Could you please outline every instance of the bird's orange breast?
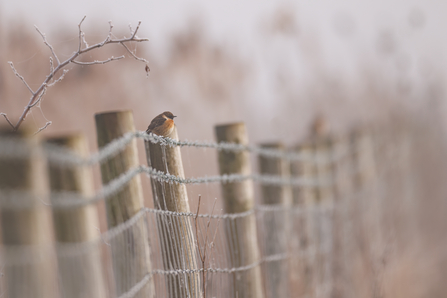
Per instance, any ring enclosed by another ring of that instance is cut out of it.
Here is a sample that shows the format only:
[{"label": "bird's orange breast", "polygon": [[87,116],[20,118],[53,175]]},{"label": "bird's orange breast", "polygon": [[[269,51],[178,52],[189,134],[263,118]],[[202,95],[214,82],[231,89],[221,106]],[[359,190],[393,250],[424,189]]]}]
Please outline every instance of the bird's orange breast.
[{"label": "bird's orange breast", "polygon": [[167,119],[163,124],[155,128],[154,128],[152,132],[158,135],[162,136],[166,136],[170,134],[174,128],[175,125],[173,120],[171,119]]}]

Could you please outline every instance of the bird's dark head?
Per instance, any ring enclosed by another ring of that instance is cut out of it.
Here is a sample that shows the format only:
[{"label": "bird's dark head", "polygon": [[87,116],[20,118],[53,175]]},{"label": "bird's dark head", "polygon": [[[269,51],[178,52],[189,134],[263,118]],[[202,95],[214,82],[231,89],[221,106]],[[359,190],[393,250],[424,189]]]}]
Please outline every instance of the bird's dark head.
[{"label": "bird's dark head", "polygon": [[163,113],[164,116],[168,118],[173,120],[175,117],[178,117],[176,116],[174,116],[171,112],[167,111]]}]

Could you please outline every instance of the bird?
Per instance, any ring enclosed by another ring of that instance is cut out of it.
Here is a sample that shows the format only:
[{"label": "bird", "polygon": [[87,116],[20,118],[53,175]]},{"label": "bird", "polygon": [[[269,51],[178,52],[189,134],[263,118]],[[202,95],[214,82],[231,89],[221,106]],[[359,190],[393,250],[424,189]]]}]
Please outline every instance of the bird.
[{"label": "bird", "polygon": [[175,126],[173,119],[178,116],[174,116],[171,112],[167,111],[160,114],[153,119],[147,129],[146,132],[148,134],[152,133],[157,135],[166,137],[166,136],[170,135],[173,130]]}]

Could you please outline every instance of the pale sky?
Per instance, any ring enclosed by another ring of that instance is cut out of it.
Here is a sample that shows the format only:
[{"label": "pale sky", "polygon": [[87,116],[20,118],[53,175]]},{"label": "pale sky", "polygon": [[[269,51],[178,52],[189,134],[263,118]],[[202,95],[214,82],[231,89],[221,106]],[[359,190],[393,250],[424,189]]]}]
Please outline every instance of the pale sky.
[{"label": "pale sky", "polygon": [[[329,59],[336,67],[340,67],[346,58],[352,57],[352,51],[360,50],[365,51],[374,44],[378,30],[391,30],[399,37],[399,41],[405,46],[410,54],[414,52],[427,55],[441,55],[447,48],[447,40],[444,35],[447,30],[447,1],[439,0],[412,1],[408,0],[358,0],[268,1],[242,0],[210,1],[201,0],[191,1],[175,1],[171,0],[155,1],[91,1],[23,0],[19,1],[1,0],[0,9],[2,24],[7,28],[11,19],[26,19],[30,26],[34,24],[46,32],[62,23],[75,26],[84,14],[88,16],[85,24],[106,24],[111,19],[117,29],[131,23],[135,24],[139,19],[143,22],[140,35],[149,37],[154,48],[163,48],[166,34],[178,30],[187,25],[192,17],[198,17],[203,20],[208,36],[219,42],[233,42],[243,44],[243,48],[250,54],[258,45],[260,23],[280,6],[295,11],[302,30],[316,34]],[[337,30],[352,24],[353,28],[349,43],[338,35]],[[414,32],[408,24],[411,17],[421,20],[423,26]]]}]

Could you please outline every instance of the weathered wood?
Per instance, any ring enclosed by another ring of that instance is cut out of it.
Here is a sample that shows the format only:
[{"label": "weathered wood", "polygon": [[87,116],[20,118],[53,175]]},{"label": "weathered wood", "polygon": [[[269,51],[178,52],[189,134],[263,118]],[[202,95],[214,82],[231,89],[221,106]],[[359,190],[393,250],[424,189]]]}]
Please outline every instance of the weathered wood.
[{"label": "weathered wood", "polygon": [[[254,264],[260,260],[260,253],[257,240],[257,234],[256,219],[253,213],[252,215],[233,220],[236,227],[235,229],[228,228],[229,232],[226,236],[231,238],[227,240],[233,247],[231,247],[233,267],[240,267]],[[250,179],[240,182],[234,182],[222,184],[222,191],[224,202],[224,211],[227,213],[237,213],[249,211],[254,207],[254,194],[253,183]],[[234,290],[233,297],[252,297],[260,298],[265,297],[262,288],[262,279],[260,266],[256,266],[246,271],[238,272],[233,273]],[[219,151],[218,155],[220,174],[234,174],[251,175],[250,155],[248,151]],[[218,142],[227,142],[248,145],[248,137],[244,123],[234,123],[234,124],[215,126],[216,138]],[[232,219],[227,222],[232,225]]]},{"label": "weathered wood", "polygon": [[51,220],[51,215],[48,205],[42,202],[49,203],[48,196],[48,185],[46,163],[38,138],[33,137],[25,130],[18,133],[10,133],[10,126],[0,128],[0,142],[6,138],[14,139],[18,143],[14,150],[22,153],[14,157],[3,156],[0,152],[0,194],[2,246],[2,258],[4,262],[3,277],[5,288],[4,296],[13,298],[32,297],[42,298],[58,297],[57,275],[56,274],[57,266],[54,254],[54,239]]},{"label": "weathered wood", "polygon": [[317,272],[318,284],[317,289],[323,289],[317,292],[317,295],[330,296],[334,294],[334,278],[333,274],[334,262],[334,250],[335,232],[334,227],[335,203],[334,205],[335,193],[334,161],[333,150],[333,138],[329,135],[318,137],[315,141],[315,147],[316,165],[318,186],[316,190],[317,194],[318,205],[317,220],[318,224],[317,235]]},{"label": "weathered wood", "polygon": [[[273,205],[285,207],[282,211],[266,211],[262,214],[261,227],[258,227],[263,230],[264,250],[266,256],[288,254],[288,247],[290,236],[290,218],[289,213],[291,205],[291,187],[286,185],[275,185],[266,184],[261,185],[262,195],[262,204],[269,205]],[[265,264],[265,285],[267,297],[289,297],[289,260],[279,260]],[[287,160],[277,157],[270,157],[259,155],[259,164],[260,174],[279,176],[285,179],[290,178],[290,166]],[[268,149],[285,150],[284,145],[280,143],[267,143],[260,146]]]},{"label": "weathered wood", "polygon": [[314,211],[316,207],[316,193],[314,183],[316,179],[316,167],[314,161],[314,148],[313,144],[310,140],[306,140],[295,148],[295,152],[304,158],[291,162],[291,174],[292,178],[299,178],[307,182],[301,186],[292,186],[292,203],[294,207],[294,213],[292,227],[293,239],[297,239],[297,242],[292,242],[292,246],[295,251],[291,252],[298,255],[292,257],[291,283],[293,291],[299,296],[315,297],[315,272],[314,268],[315,264],[315,256],[313,252],[316,246],[316,241],[314,216]]},{"label": "weathered wood", "polygon": [[349,139],[346,135],[331,136],[331,142],[332,146],[331,153],[331,157],[334,161],[332,169],[333,182],[334,186],[334,202],[335,206],[333,228],[333,240],[332,258],[333,262],[332,273],[333,280],[332,297],[337,298],[347,297],[349,291],[346,287],[346,280],[352,280],[353,278],[350,266],[346,266],[348,260],[352,259],[352,248],[353,240],[351,215],[353,186],[352,179],[352,154]]},{"label": "weathered wood", "polygon": [[[111,240],[114,273],[117,297],[128,291],[145,277],[151,271],[150,250],[147,235],[147,228],[144,215],[137,223],[116,237]],[[115,194],[106,200],[107,225],[111,228],[125,222],[131,218],[144,207],[141,180],[137,175]],[[95,115],[98,144],[100,149],[115,139],[120,138],[126,133],[135,131],[132,111],[119,111],[97,114]],[[120,153],[101,164],[101,173],[103,185],[107,184],[133,168],[139,166],[136,140],[132,140]],[[135,297],[154,297],[154,288],[153,279],[150,279]]]},{"label": "weathered wood", "polygon": [[359,189],[366,186],[374,181],[376,177],[376,172],[374,154],[374,149],[373,142],[371,134],[369,130],[365,128],[354,131],[351,136],[352,141],[354,161],[354,165],[356,172],[354,177],[354,181],[355,187]]},{"label": "weathered wood", "polygon": [[[194,243],[192,225],[188,218],[182,218],[177,221],[172,220],[172,216],[157,215],[157,220],[164,265],[164,270],[193,269],[198,269]],[[176,212],[190,212],[186,185],[163,182],[152,178],[151,181],[154,204],[155,208],[162,210],[166,210]],[[179,177],[185,177],[180,149],[178,146],[174,147],[164,146],[145,141],[145,145],[148,165],[156,170]],[[169,297],[201,297],[202,282],[198,273],[176,275],[171,278],[167,279],[169,293]],[[178,141],[178,136],[176,126],[168,137]]]},{"label": "weathered wood", "polygon": [[313,220],[315,229],[313,229],[315,237],[316,253],[315,273],[316,281],[316,297],[332,295],[332,263],[333,235],[333,205],[334,194],[332,168],[333,166],[331,158],[331,141],[329,135],[323,134],[321,135],[315,135],[313,140],[314,146],[316,177],[316,181],[317,185],[315,189],[316,203],[316,207]]},{"label": "weathered wood", "polygon": [[[100,242],[97,241],[99,236],[97,228],[99,224],[98,213],[96,205],[83,206],[64,209],[53,209],[53,220],[59,258],[58,259],[59,274],[62,296],[67,298],[94,297],[107,297],[101,259]],[[80,194],[80,199],[92,197],[93,193],[93,179],[91,167],[78,165],[68,166],[61,166],[49,163],[50,187],[52,192],[74,192]],[[82,157],[86,157],[88,153],[87,142],[82,134],[50,138],[48,143],[63,147]],[[63,256],[65,245],[74,243],[87,248],[73,257]]]}]

